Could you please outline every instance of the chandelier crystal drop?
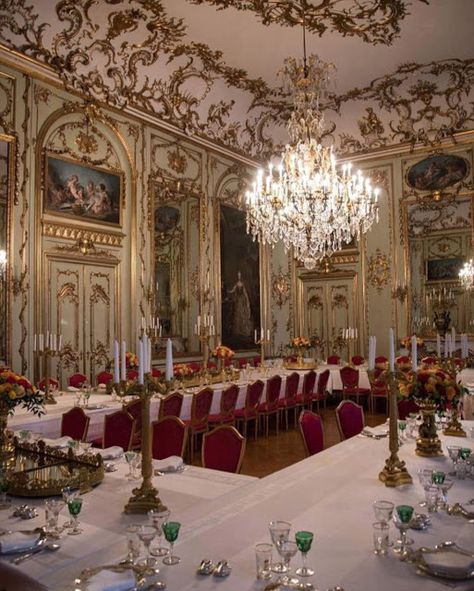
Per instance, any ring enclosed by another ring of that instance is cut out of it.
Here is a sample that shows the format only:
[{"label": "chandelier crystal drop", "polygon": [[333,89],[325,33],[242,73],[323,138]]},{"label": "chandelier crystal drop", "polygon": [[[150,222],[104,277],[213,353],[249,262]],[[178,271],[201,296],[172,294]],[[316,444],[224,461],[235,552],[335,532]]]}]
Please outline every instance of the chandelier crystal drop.
[{"label": "chandelier crystal drop", "polygon": [[283,88],[293,95],[293,111],[288,123],[290,143],[286,145],[278,165],[269,164],[267,172],[259,170],[252,188],[246,195],[247,215],[247,231],[260,243],[273,245],[282,240],[286,251],[293,249],[294,256],[308,268],[314,268],[317,263],[368,231],[378,216],[378,189],[374,189],[360,171],[354,173],[350,164],[344,164],[339,171],[332,147],[323,145],[324,119],[319,105],[328,88],[329,73],[333,66],[322,61],[315,55],[302,59],[288,58],[281,73],[284,80]]},{"label": "chandelier crystal drop", "polygon": [[464,265],[459,272],[459,279],[462,287],[467,290],[474,290],[474,267],[473,258],[468,262],[464,263]]}]

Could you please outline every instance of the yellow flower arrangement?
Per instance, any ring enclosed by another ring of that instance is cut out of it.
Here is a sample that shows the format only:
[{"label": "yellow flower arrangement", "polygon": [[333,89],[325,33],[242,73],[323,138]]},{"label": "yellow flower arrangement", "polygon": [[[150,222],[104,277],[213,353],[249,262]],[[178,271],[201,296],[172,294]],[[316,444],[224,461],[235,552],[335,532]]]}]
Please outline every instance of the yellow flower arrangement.
[{"label": "yellow flower arrangement", "polygon": [[438,367],[430,367],[421,369],[416,372],[411,372],[407,373],[405,379],[399,382],[399,394],[401,398],[407,398],[417,400],[430,400],[437,404],[440,408],[445,408],[456,404],[464,390],[462,386],[456,383],[455,377]]},{"label": "yellow flower arrangement", "polygon": [[20,405],[35,414],[42,414],[43,410],[43,395],[38,392],[26,377],[19,375],[8,369],[0,369],[0,403],[6,406],[9,413],[13,412],[15,406]]},{"label": "yellow flower arrangement", "polygon": [[308,349],[312,347],[312,343],[311,342],[308,338],[302,337],[295,337],[291,339],[289,347],[293,349],[300,349],[304,348]]},{"label": "yellow flower arrangement", "polygon": [[[406,336],[405,338],[401,339],[400,343],[403,348],[407,349],[411,349],[411,342],[412,336]],[[421,337],[416,337],[416,342],[418,347],[423,347],[424,345],[424,341]]]},{"label": "yellow flower arrangement", "polygon": [[228,347],[222,345],[218,345],[212,352],[212,356],[217,358],[220,359],[228,359],[232,358],[235,354],[233,350]]},{"label": "yellow flower arrangement", "polygon": [[173,367],[173,372],[175,376],[180,377],[184,377],[191,376],[194,372],[193,368],[191,367],[187,364],[175,364]]},{"label": "yellow flower arrangement", "polygon": [[138,358],[136,354],[132,352],[126,352],[125,356],[126,366],[129,369],[137,369],[138,367],[138,362],[139,364]]}]

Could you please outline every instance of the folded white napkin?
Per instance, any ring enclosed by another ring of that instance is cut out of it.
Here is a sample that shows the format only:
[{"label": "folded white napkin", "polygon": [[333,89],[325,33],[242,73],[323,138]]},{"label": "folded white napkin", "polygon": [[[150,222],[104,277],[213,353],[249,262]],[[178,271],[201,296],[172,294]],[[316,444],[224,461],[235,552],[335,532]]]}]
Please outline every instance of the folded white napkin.
[{"label": "folded white napkin", "polygon": [[11,553],[28,549],[32,547],[38,539],[38,533],[31,534],[27,534],[20,532],[13,532],[11,533],[0,536],[0,553]]},{"label": "folded white napkin", "polygon": [[374,427],[367,426],[362,430],[370,434],[376,436],[385,435],[389,433],[389,428],[384,424]]},{"label": "folded white napkin", "polygon": [[136,582],[132,571],[119,572],[119,573],[108,570],[101,570],[101,571],[89,579],[87,587],[88,591],[128,591],[134,589]]},{"label": "folded white napkin", "polygon": [[71,386],[68,386],[67,389],[67,391],[72,392],[79,392],[80,390],[79,388]]},{"label": "folded white napkin", "polygon": [[171,456],[162,460],[154,460],[153,464],[156,469],[162,472],[175,472],[181,469],[184,465],[183,459],[178,456]]},{"label": "folded white napkin", "polygon": [[124,452],[123,448],[119,446],[112,446],[112,447],[101,449],[93,450],[95,451],[101,455],[104,460],[109,460],[118,458],[122,456]]},{"label": "folded white napkin", "polygon": [[107,385],[102,383],[97,385],[97,391],[106,391],[107,386],[105,386]]},{"label": "folded white napkin", "polygon": [[428,566],[433,570],[444,573],[448,577],[456,577],[465,576],[472,571],[474,567],[474,560],[468,556],[452,552],[443,552],[445,553],[435,554],[423,553],[423,559]]},{"label": "folded white napkin", "polygon": [[72,441],[72,438],[68,436],[64,436],[56,439],[53,439],[43,438],[43,440],[47,446],[54,448],[63,448],[67,447],[70,441]]}]

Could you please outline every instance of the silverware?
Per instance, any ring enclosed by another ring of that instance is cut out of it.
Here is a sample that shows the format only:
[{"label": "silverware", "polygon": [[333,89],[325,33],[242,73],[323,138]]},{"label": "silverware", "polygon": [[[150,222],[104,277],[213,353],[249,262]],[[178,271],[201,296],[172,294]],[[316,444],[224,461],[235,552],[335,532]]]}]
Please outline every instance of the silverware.
[{"label": "silverware", "polygon": [[50,543],[44,544],[39,545],[36,549],[28,553],[13,559],[9,561],[16,565],[17,565],[30,558],[44,551],[54,552],[60,549],[61,545],[56,543]]},{"label": "silverware", "polygon": [[215,566],[210,559],[203,559],[200,564],[200,565],[197,570],[197,574],[203,575],[207,576],[212,574],[215,568]]},{"label": "silverware", "polygon": [[213,571],[213,575],[216,577],[226,577],[230,575],[232,570],[230,566],[227,561],[228,560],[222,560],[218,562]]}]

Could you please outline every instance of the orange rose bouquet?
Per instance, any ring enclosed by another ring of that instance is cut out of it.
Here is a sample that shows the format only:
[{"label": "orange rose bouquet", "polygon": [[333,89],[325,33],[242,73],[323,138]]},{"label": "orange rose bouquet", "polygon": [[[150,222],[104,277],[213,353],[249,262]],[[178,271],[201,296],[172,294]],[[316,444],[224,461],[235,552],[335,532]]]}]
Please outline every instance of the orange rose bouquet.
[{"label": "orange rose bouquet", "polygon": [[294,349],[309,349],[313,346],[311,342],[308,338],[302,337],[295,337],[290,340],[289,348]]},{"label": "orange rose bouquet", "polygon": [[233,350],[228,347],[222,345],[218,345],[212,352],[212,356],[219,359],[231,359],[234,355],[235,354]]},{"label": "orange rose bouquet", "polygon": [[186,364],[176,364],[173,368],[173,372],[175,376],[182,378],[191,376],[194,372],[193,368],[190,365]]},{"label": "orange rose bouquet", "polygon": [[[411,342],[412,336],[406,336],[405,338],[401,339],[400,343],[403,348],[410,350],[411,348]],[[421,348],[422,347],[424,346],[424,342],[422,338],[418,337],[416,337],[417,346]]]},{"label": "orange rose bouquet", "polygon": [[43,414],[43,394],[36,390],[31,383],[26,377],[19,375],[8,369],[0,369],[0,403],[8,409],[9,414],[12,414],[15,407],[21,405],[29,411],[37,415]]},{"label": "orange rose bouquet", "polygon": [[426,402],[431,401],[437,404],[438,408],[445,409],[457,404],[464,390],[462,386],[456,383],[455,378],[445,371],[436,367],[429,367],[418,370],[416,373],[410,372],[405,380],[399,384],[399,390],[401,398],[407,398]]}]

